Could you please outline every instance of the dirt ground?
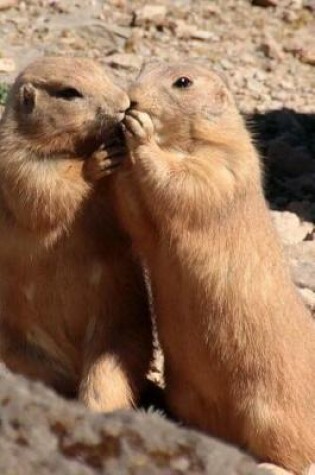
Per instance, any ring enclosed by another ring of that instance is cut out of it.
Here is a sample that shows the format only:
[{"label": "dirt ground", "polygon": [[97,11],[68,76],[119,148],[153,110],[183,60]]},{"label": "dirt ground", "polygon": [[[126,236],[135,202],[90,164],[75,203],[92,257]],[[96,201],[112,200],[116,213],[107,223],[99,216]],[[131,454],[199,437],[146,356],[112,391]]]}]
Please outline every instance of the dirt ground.
[{"label": "dirt ground", "polygon": [[[315,62],[315,39],[314,2],[294,0],[267,0],[255,3],[275,3],[278,7],[265,7],[253,6],[250,0],[167,0],[149,3],[142,0],[111,0],[107,1],[91,0],[70,1],[66,0],[30,0],[26,1],[2,0],[0,4],[0,52],[2,60],[0,64],[0,79],[9,80],[32,59],[42,54],[87,55],[111,66],[121,78],[131,79],[136,73],[142,61],[156,57],[172,61],[181,58],[197,57],[225,73],[242,109],[247,112],[272,110],[284,107],[301,112],[314,112]],[[3,68],[4,59],[9,60]]]}]

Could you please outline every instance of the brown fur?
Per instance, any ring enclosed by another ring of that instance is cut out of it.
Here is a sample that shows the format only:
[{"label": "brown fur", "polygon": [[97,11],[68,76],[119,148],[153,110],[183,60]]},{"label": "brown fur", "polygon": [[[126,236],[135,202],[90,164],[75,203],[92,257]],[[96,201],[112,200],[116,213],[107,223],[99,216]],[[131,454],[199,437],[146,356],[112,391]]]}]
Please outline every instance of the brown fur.
[{"label": "brown fur", "polygon": [[[184,64],[170,66],[157,63],[148,66],[131,88],[130,96],[133,106],[125,120],[127,142],[131,153],[129,169],[119,174],[117,188],[121,219],[133,239],[135,248],[145,258],[151,277],[158,332],[165,358],[166,396],[170,407],[178,419],[247,449],[259,459],[275,463],[300,474],[315,457],[315,327],[310,315],[302,303],[293,285],[276,236],[263,195],[259,160],[229,91],[217,76],[198,65]],[[173,85],[177,78],[187,76],[193,80],[193,85],[186,89],[178,89]]]},{"label": "brown fur", "polygon": [[[143,278],[140,268],[131,255],[129,239],[119,228],[112,206],[112,177],[101,179],[114,165],[114,161],[107,158],[106,151],[91,153],[115,128],[129,104],[128,96],[112,83],[100,66],[89,60],[65,58],[46,58],[33,63],[18,77],[12,89],[0,127],[0,215],[1,240],[0,253],[1,357],[11,370],[42,381],[64,394],[77,395],[91,409],[106,411],[129,406],[136,402],[139,392],[143,386],[151,354],[151,327]],[[62,98],[59,94],[66,88],[75,88],[82,97]]]}]

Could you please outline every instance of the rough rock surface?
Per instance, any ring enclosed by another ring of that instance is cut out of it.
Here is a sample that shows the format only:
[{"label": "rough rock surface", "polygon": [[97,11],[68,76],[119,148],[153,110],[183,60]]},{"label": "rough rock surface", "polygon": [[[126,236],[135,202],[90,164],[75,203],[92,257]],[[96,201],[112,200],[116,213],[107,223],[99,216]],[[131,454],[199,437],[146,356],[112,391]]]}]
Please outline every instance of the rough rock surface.
[{"label": "rough rock surface", "polygon": [[220,475],[264,475],[264,471],[259,469],[251,458],[235,449],[197,433],[180,428],[157,414],[148,414],[132,412],[123,412],[105,416],[92,414],[77,404],[64,401],[38,383],[31,383],[6,371],[4,367],[0,367],[0,471],[1,475],[44,475],[48,474],[69,475],[130,475],[159,475],[199,474]]}]

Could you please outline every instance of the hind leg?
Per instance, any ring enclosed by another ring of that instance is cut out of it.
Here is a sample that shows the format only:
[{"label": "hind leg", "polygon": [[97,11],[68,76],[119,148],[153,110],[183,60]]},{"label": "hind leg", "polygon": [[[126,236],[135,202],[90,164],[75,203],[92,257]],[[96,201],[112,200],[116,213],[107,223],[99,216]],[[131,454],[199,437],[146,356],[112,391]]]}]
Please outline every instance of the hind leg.
[{"label": "hind leg", "polygon": [[141,394],[146,384],[146,377],[152,354],[152,341],[146,333],[141,334],[141,324],[133,330],[128,325],[123,326],[108,334],[100,328],[94,332],[87,347],[79,391],[79,399],[88,407],[95,411],[109,412],[114,410],[130,408],[137,405]]}]

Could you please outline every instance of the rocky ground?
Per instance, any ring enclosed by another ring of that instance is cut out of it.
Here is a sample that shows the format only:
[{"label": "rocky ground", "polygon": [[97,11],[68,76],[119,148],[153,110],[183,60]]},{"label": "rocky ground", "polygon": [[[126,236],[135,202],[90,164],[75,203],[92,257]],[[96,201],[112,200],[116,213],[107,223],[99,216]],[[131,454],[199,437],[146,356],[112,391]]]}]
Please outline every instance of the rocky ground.
[{"label": "rocky ground", "polygon": [[[0,0],[0,104],[5,100],[6,88],[20,69],[35,57],[45,54],[86,55],[95,58],[112,69],[118,81],[124,84],[135,77],[143,61],[154,57],[172,60],[197,57],[225,75],[242,111],[265,164],[265,190],[272,209],[272,214],[292,267],[293,277],[304,299],[315,314],[315,103],[314,99],[315,81],[315,0],[166,0],[158,2],[139,0],[79,0],[75,1],[65,0]],[[99,447],[90,455],[80,440],[73,443],[76,448],[70,448],[65,457],[75,458],[73,454],[80,453],[81,461],[98,459]],[[50,434],[50,447],[55,447],[70,436],[57,424],[59,436]],[[196,461],[195,469],[186,473],[255,473],[238,470],[202,471]],[[15,451],[17,456],[28,448],[18,430],[14,443],[22,446]],[[104,473],[88,467],[79,471],[66,468],[58,473]],[[150,473],[184,473],[186,469],[175,468]],[[6,471],[1,469],[1,474],[21,473],[17,467]],[[29,389],[22,385],[19,394],[27,396]],[[57,473],[46,466],[40,473]],[[126,443],[134,446],[136,439],[132,436]],[[163,453],[159,452],[160,462],[168,460]],[[159,369],[155,369],[154,379],[160,379]],[[89,416],[78,415],[79,424]],[[43,409],[46,403],[35,402]],[[27,473],[36,473],[31,467]],[[144,470],[131,473],[149,473]]]},{"label": "rocky ground", "polygon": [[207,475],[264,475],[264,471],[259,469],[252,459],[237,450],[190,430],[181,429],[157,414],[148,414],[132,412],[118,413],[106,416],[90,414],[76,403],[69,404],[39,384],[28,382],[21,377],[13,376],[0,365],[0,409],[1,413],[0,442],[0,475],[166,475]]}]

